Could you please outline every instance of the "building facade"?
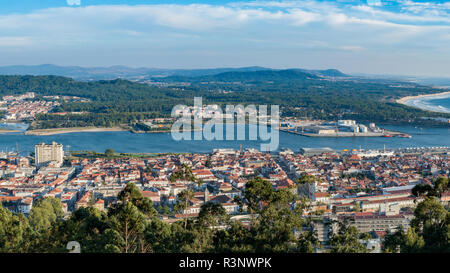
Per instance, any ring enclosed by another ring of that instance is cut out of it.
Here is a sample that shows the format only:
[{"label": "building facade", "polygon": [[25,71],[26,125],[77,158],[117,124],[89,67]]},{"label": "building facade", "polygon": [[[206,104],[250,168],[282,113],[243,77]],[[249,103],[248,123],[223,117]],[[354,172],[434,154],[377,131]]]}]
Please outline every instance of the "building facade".
[{"label": "building facade", "polygon": [[43,143],[35,145],[35,160],[36,166],[41,166],[49,163],[54,162],[58,165],[62,165],[63,161],[64,154],[63,151],[63,145],[55,142],[51,143],[53,144],[47,144]]}]

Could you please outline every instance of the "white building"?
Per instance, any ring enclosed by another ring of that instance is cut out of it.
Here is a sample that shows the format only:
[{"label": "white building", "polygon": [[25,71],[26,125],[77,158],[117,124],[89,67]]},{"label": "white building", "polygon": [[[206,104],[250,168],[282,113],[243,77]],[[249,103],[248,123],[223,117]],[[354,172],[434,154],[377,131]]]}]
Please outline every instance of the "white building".
[{"label": "white building", "polygon": [[338,120],[338,126],[350,126],[348,127],[354,126],[356,125],[356,121],[354,120]]},{"label": "white building", "polygon": [[35,145],[35,162],[36,166],[41,166],[49,163],[54,162],[58,165],[62,165],[63,161],[64,152],[63,151],[63,145],[55,142],[51,143],[53,144],[47,144],[43,143]]}]

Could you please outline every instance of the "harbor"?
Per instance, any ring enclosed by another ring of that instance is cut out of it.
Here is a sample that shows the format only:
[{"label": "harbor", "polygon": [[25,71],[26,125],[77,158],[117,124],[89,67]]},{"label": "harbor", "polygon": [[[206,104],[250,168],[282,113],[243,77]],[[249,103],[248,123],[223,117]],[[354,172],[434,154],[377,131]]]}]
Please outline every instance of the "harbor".
[{"label": "harbor", "polygon": [[[198,141],[194,140],[178,141],[174,140],[170,133],[134,134],[128,131],[110,132],[78,132],[54,135],[25,135],[23,131],[19,133],[8,133],[0,135],[0,151],[15,151],[17,142],[19,144],[21,153],[26,154],[34,151],[34,145],[42,142],[49,143],[53,141],[60,143],[65,146],[70,145],[73,150],[81,151],[86,150],[102,152],[109,148],[113,148],[118,153],[160,153],[183,152],[209,152],[218,147],[238,149],[242,143],[244,148],[259,148],[262,141],[242,140],[229,141],[225,140],[215,140],[211,141],[205,140]],[[279,148],[286,147],[295,151],[304,147],[329,147],[335,150],[354,149],[383,149],[385,145],[387,149],[400,148],[450,146],[450,128],[434,128],[428,127],[420,128],[412,126],[388,125],[380,124],[386,131],[403,132],[413,138],[387,137],[311,137],[289,132],[281,131],[279,135]],[[249,125],[246,125],[246,135],[248,135]]]},{"label": "harbor", "polygon": [[322,122],[318,121],[296,122],[283,122],[280,126],[280,131],[310,137],[361,137],[385,137],[389,138],[392,137],[411,138],[411,135],[401,132],[381,128],[372,123],[367,126],[363,124],[359,124],[354,120],[340,120],[336,122]]}]

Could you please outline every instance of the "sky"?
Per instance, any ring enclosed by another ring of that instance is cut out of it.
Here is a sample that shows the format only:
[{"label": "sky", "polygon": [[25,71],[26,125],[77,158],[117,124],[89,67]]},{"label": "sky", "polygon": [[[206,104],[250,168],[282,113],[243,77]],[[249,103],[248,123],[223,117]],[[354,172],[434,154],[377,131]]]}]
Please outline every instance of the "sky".
[{"label": "sky", "polygon": [[382,74],[445,77],[450,77],[450,1],[370,0],[238,1],[189,0],[183,1],[127,0],[0,0],[0,65],[22,65],[53,64],[67,66],[103,66],[124,65],[134,67],[173,68],[200,68],[261,66],[275,68],[338,69],[346,73]]}]

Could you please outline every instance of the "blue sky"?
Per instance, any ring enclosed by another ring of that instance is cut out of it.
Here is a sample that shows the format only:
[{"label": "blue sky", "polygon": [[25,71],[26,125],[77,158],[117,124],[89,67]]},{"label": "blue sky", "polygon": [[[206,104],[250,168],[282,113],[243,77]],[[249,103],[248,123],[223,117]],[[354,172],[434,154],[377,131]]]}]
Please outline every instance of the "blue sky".
[{"label": "blue sky", "polygon": [[256,65],[277,68],[297,67],[315,69],[336,68],[348,73],[394,74],[450,77],[450,1],[374,0],[234,1],[217,1],[100,0],[1,0],[0,5],[0,65],[33,64],[51,63],[61,65],[100,66],[120,65],[171,68],[235,67]]}]

